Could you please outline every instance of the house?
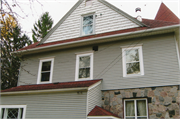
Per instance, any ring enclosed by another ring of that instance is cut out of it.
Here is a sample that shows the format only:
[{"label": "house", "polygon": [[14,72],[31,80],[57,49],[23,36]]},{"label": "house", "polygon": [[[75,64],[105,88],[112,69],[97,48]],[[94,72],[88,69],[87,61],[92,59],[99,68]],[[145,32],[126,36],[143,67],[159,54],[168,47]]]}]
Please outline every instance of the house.
[{"label": "house", "polygon": [[180,49],[180,29],[179,18],[172,13],[163,2],[154,20],[140,18],[138,20],[112,5],[104,0],[79,0],[72,8],[41,41],[21,49],[15,52],[22,57],[21,67],[19,75],[18,86],[13,88],[1,91],[1,118],[6,119],[14,118],[31,119],[122,119],[158,119],[162,118],[169,119],[180,119],[180,61],[179,57]]}]

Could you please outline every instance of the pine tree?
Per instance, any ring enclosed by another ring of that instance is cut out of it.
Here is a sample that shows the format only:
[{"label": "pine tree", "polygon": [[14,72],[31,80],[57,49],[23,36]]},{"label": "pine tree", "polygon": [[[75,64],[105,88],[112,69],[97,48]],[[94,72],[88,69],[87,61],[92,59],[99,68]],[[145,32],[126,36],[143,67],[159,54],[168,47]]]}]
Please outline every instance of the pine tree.
[{"label": "pine tree", "polygon": [[49,31],[51,30],[53,23],[53,21],[51,17],[50,17],[48,12],[45,12],[40,18],[37,23],[36,21],[34,25],[33,24],[34,28],[33,30],[32,28],[32,33],[33,33],[32,37],[34,42],[38,42],[39,41],[46,36]]},{"label": "pine tree", "polygon": [[1,88],[2,90],[5,89],[17,86],[18,77],[20,65],[20,57],[14,53],[11,53],[18,50],[32,43],[32,42],[26,35],[22,33],[21,29],[18,25],[14,17],[10,16],[4,19],[6,20],[1,20],[1,23],[5,26],[2,28],[1,39]]}]

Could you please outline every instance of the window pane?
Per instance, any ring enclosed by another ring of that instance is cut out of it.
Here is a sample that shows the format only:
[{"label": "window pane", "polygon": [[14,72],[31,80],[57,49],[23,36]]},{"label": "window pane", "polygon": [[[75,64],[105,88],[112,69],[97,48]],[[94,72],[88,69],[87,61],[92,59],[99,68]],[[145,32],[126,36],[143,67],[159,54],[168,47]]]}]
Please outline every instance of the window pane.
[{"label": "window pane", "polygon": [[126,50],[126,62],[139,61],[139,56],[138,49],[133,49],[129,50]]},{"label": "window pane", "polygon": [[43,72],[45,73],[41,73],[41,82],[45,81],[49,81],[50,77],[50,72]]},{"label": "window pane", "polygon": [[[146,112],[146,100],[137,100],[137,116],[146,116],[147,115]],[[139,119],[141,119],[140,117]],[[144,119],[143,117],[142,119]]]},{"label": "window pane", "polygon": [[48,62],[43,62],[42,65],[42,71],[50,71],[51,65],[51,61],[46,61]]},{"label": "window pane", "polygon": [[[134,101],[126,101],[126,116],[131,116],[135,116],[134,103]],[[128,117],[128,118],[129,118],[130,117]]]},{"label": "window pane", "polygon": [[21,119],[23,118],[23,108],[20,108],[21,116],[20,114],[21,118],[20,116]]},{"label": "window pane", "polygon": [[1,111],[1,119],[5,116],[4,115],[5,108],[2,108]]},{"label": "window pane", "polygon": [[140,67],[139,62],[135,63],[127,63],[126,66],[127,74],[139,74],[140,72]]},{"label": "window pane", "polygon": [[93,24],[93,15],[89,16],[83,17],[83,26]]},{"label": "window pane", "polygon": [[7,118],[9,119],[13,118],[17,118],[18,116],[18,109],[16,108],[11,108],[13,109],[8,109]]},{"label": "window pane", "polygon": [[90,56],[83,56],[85,57],[80,57],[79,60],[79,68],[83,68],[90,67]]},{"label": "window pane", "polygon": [[94,33],[93,32],[93,25],[89,25],[87,26],[83,26],[83,33],[81,34],[86,35]]},{"label": "window pane", "polygon": [[90,76],[90,68],[80,68],[79,71],[79,78],[89,78]]}]

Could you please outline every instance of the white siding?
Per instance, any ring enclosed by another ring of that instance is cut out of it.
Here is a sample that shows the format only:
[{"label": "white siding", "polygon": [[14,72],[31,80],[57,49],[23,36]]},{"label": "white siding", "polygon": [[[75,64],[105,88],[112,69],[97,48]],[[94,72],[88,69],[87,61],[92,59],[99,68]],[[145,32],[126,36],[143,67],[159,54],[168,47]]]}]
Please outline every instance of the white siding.
[{"label": "white siding", "polygon": [[101,100],[102,96],[101,89],[101,84],[99,84],[99,85],[95,87],[88,91],[88,114],[96,105],[101,107]]},{"label": "white siding", "polygon": [[84,92],[81,94],[77,94],[77,92],[73,92],[69,93],[65,92],[67,93],[44,94],[32,95],[26,95],[6,96],[1,96],[1,105],[27,105],[26,112],[26,119],[86,119],[86,114],[87,94],[88,93]]},{"label": "white siding", "polygon": [[[63,40],[73,38],[80,37],[80,36],[81,16],[85,14],[96,12],[94,14],[98,16],[95,18],[95,34],[96,34],[113,31],[118,30],[131,28],[136,27],[138,27],[138,25],[134,23],[120,14],[113,10],[97,0],[93,0],[93,5],[90,7],[86,7],[85,5],[85,1],[82,2],[69,16],[59,27],[55,30],[45,42],[45,43],[50,42]],[[103,15],[100,15],[101,14]]]}]

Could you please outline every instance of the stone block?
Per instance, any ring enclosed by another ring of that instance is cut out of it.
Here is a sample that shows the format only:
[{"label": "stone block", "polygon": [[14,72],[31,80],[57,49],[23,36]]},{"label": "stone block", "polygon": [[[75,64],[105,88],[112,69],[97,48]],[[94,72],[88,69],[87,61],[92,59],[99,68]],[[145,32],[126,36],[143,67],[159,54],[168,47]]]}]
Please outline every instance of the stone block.
[{"label": "stone block", "polygon": [[162,113],[156,113],[157,118],[158,117],[161,117],[162,115]]},{"label": "stone block", "polygon": [[151,87],[152,90],[155,90],[157,88],[155,87]]},{"label": "stone block", "polygon": [[148,93],[148,97],[153,97],[154,95],[154,91],[149,91]]},{"label": "stone block", "polygon": [[109,105],[109,100],[105,100],[104,103],[105,105]]},{"label": "stone block", "polygon": [[150,115],[150,119],[155,119],[156,117],[156,115]]},{"label": "stone block", "polygon": [[164,98],[160,96],[159,95],[159,100],[160,102],[164,102]]},{"label": "stone block", "polygon": [[148,97],[148,103],[152,103],[152,97]]},{"label": "stone block", "polygon": [[171,88],[170,92],[177,92],[177,87],[173,86],[175,87]]},{"label": "stone block", "polygon": [[170,92],[171,88],[172,87],[165,87],[163,88],[165,92]]},{"label": "stone block", "polygon": [[160,92],[160,94],[162,97],[166,97],[167,95],[168,94],[164,91]]},{"label": "stone block", "polygon": [[176,103],[176,98],[174,97],[172,97],[172,103]]},{"label": "stone block", "polygon": [[164,106],[167,106],[171,105],[171,102],[164,102]]},{"label": "stone block", "polygon": [[154,93],[155,96],[160,96],[160,94],[159,90],[155,90]]},{"label": "stone block", "polygon": [[149,96],[148,95],[148,89],[145,89],[144,94],[145,97]]}]

